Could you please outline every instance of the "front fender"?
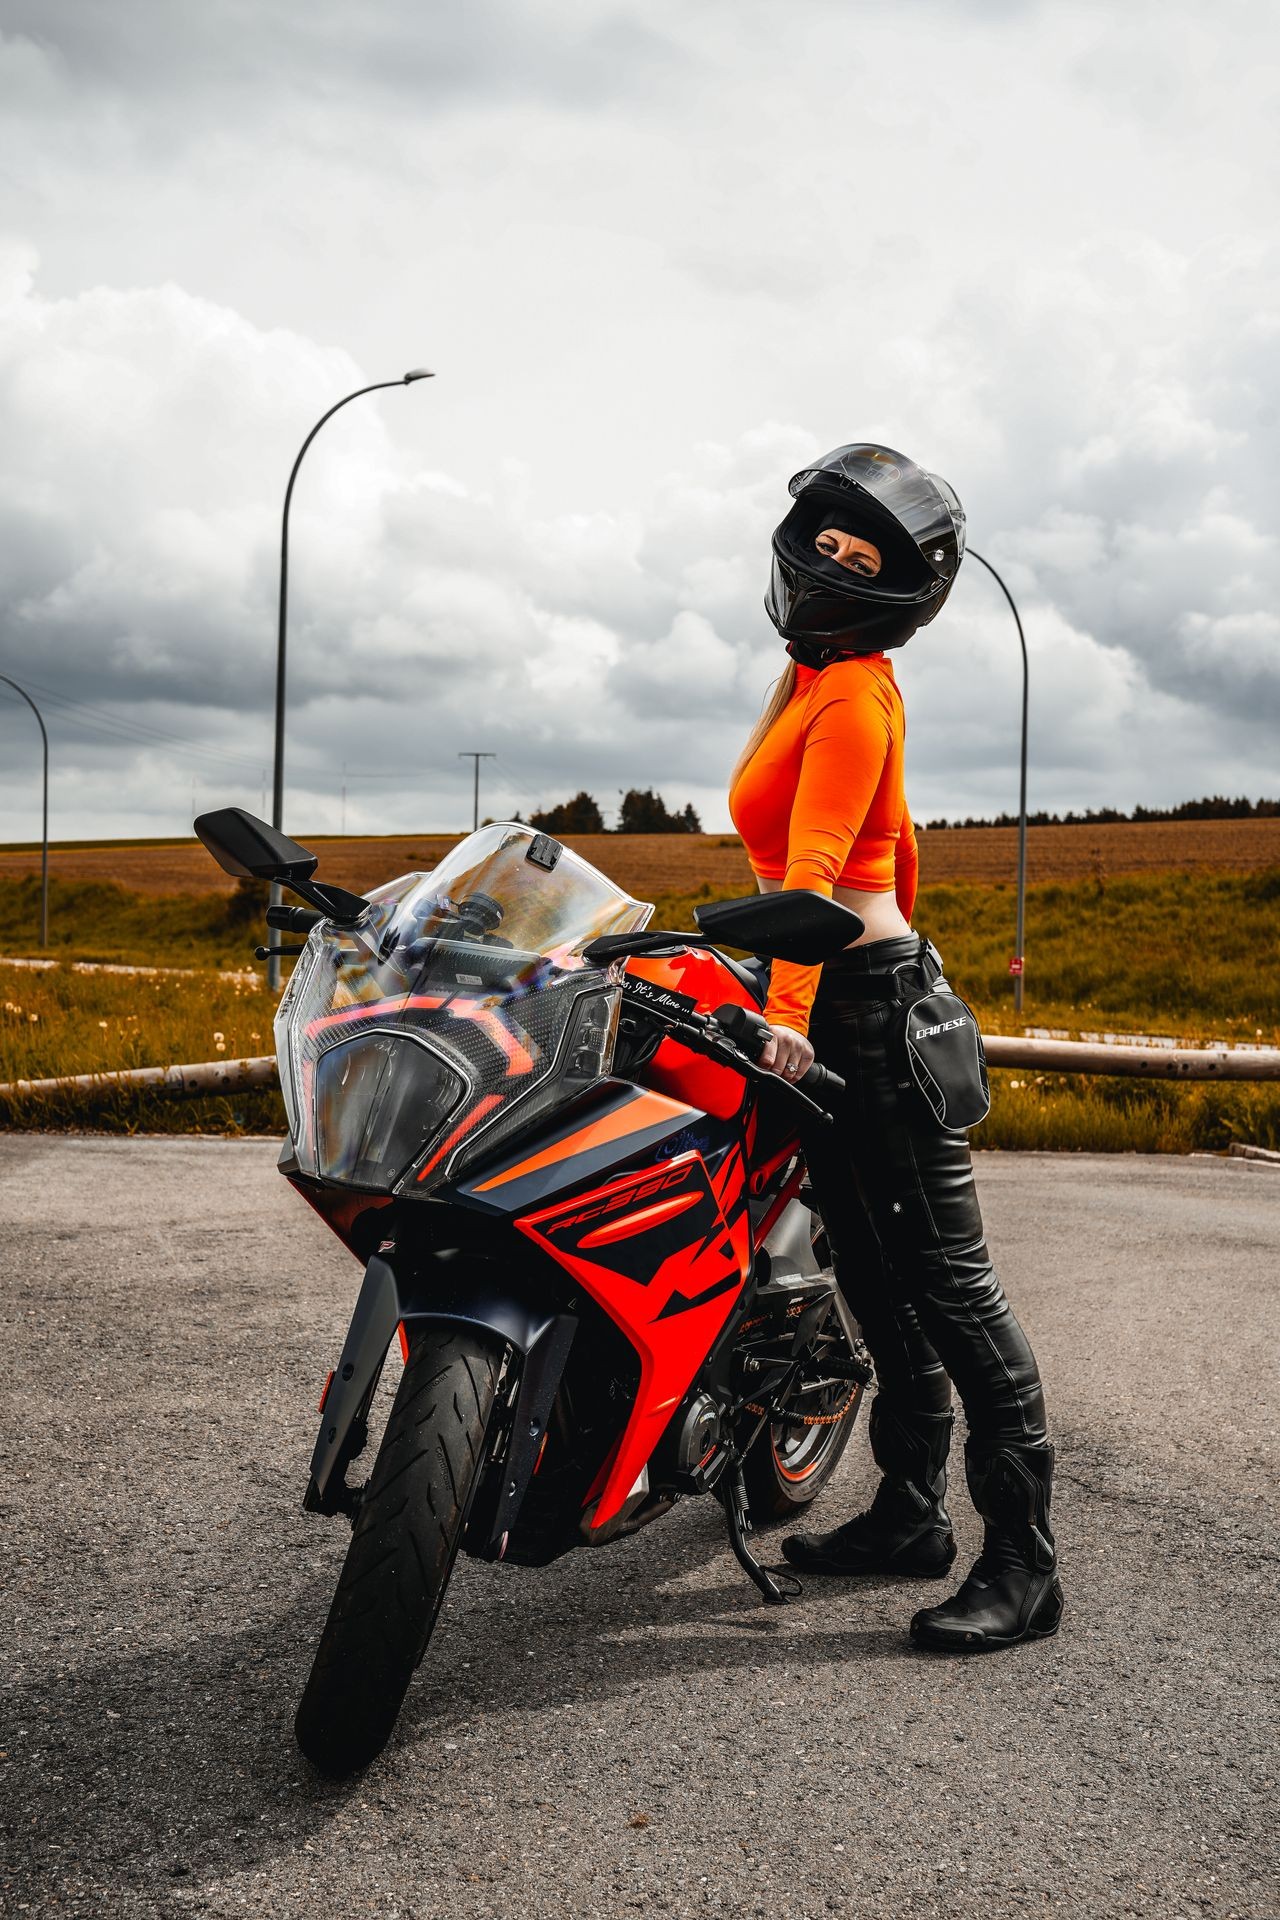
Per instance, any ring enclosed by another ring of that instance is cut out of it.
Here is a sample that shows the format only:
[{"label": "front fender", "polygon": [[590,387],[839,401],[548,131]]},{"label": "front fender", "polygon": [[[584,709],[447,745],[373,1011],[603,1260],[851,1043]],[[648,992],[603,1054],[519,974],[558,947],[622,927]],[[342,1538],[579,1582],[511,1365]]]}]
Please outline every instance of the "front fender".
[{"label": "front fender", "polygon": [[304,1506],[310,1511],[331,1511],[341,1503],[336,1497],[348,1464],[364,1443],[366,1417],[397,1324],[437,1321],[480,1327],[495,1333],[525,1357],[566,1317],[513,1296],[483,1264],[418,1252],[410,1256],[389,1248],[370,1257],[341,1354],[323,1402],[323,1415],[313,1454]]}]

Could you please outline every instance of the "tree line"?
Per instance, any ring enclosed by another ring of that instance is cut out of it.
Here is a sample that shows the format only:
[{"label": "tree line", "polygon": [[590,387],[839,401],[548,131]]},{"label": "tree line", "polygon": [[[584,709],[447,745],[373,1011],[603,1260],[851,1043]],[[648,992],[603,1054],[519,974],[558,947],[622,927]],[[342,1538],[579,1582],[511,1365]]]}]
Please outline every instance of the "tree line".
[{"label": "tree line", "polygon": [[[681,833],[698,834],[702,832],[700,818],[690,803],[681,810],[669,810],[663,798],[651,789],[630,789],[623,795],[616,832],[623,834]],[[547,810],[531,812],[528,823],[541,831],[557,835],[572,834],[599,834],[607,831],[602,813],[594,797],[584,790]]]},{"label": "tree line", "polygon": [[[1028,812],[1028,825],[1136,823],[1162,821],[1263,818],[1280,817],[1280,800],[1260,798],[1256,801],[1243,797],[1212,796],[1163,809],[1135,806],[1131,813],[1108,807],[1061,813],[1044,811]],[[1018,826],[1018,815],[1005,812],[989,818],[968,816],[962,820],[932,819],[927,822],[927,829]]]},{"label": "tree line", "polygon": [[[1191,820],[1266,818],[1280,817],[1280,799],[1210,796],[1163,809],[1136,805],[1130,813],[1110,807],[1058,813],[1042,810],[1028,813],[1028,825],[1091,825]],[[616,832],[623,834],[701,834],[701,820],[691,803],[680,809],[669,808],[661,795],[651,789],[630,789],[623,795]],[[566,801],[530,814],[528,824],[550,834],[602,834],[609,831],[596,799],[583,789]],[[936,818],[926,822],[928,830],[1018,826],[1018,815],[1005,812],[990,817]]]}]

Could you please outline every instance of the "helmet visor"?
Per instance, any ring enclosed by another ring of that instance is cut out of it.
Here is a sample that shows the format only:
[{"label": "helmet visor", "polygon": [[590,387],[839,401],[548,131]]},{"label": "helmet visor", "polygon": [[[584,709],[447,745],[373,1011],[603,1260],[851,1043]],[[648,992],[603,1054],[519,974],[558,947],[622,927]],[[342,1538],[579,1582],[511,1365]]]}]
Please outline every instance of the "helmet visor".
[{"label": "helmet visor", "polygon": [[960,502],[949,484],[887,448],[871,445],[854,445],[836,450],[813,467],[794,475],[789,488],[796,499],[814,487],[868,496],[906,530],[935,576],[952,578],[963,556],[965,517]]},{"label": "helmet visor", "polygon": [[[803,492],[775,532],[774,552],[811,582],[837,598],[856,601],[919,603],[929,600],[943,585],[936,570],[925,561],[917,544],[893,517],[871,496],[826,484],[815,484]],[[852,536],[853,546],[839,540],[840,535]],[[822,536],[834,533],[838,538],[829,544]]]}]

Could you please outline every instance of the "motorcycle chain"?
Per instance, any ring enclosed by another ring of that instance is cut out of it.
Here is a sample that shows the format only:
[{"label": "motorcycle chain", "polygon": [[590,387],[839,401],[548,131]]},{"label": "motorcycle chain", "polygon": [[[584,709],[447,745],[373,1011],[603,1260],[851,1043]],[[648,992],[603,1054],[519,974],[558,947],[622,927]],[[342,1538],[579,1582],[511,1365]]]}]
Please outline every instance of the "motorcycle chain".
[{"label": "motorcycle chain", "polygon": [[[848,1396],[837,1410],[827,1415],[806,1416],[781,1410],[769,1417],[784,1419],[793,1424],[812,1426],[836,1424],[847,1417],[865,1386],[865,1382],[852,1382]],[[743,1409],[760,1418],[769,1416],[769,1409],[756,1403],[746,1402]],[[744,1323],[739,1332],[744,1333],[767,1322],[773,1316],[766,1314]],[[797,1317],[806,1309],[808,1302],[798,1302],[787,1309],[785,1318]]]}]

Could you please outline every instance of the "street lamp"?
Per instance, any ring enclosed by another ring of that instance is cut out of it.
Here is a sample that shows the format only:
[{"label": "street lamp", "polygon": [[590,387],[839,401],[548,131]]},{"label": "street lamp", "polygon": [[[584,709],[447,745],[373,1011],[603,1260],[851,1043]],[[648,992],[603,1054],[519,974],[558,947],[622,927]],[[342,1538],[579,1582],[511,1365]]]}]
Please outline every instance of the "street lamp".
[{"label": "street lamp", "polygon": [[[302,460],[319,431],[335,413],[355,399],[371,392],[435,377],[430,370],[420,368],[411,370],[396,380],[374,383],[348,394],[321,416],[304,441],[292,467],[284,498],[282,522],[275,713],[272,825],[279,831],[283,826],[285,698],[289,517],[293,489]],[[280,961],[273,954],[268,962],[268,986],[275,991],[280,987]],[[282,889],[274,883],[271,888],[271,904],[279,904],[283,898]]]},{"label": "street lamp", "polygon": [[44,722],[39,710],[29,694],[15,681],[0,673],[0,680],[18,693],[31,709],[40,728],[43,746],[41,925],[40,943],[43,948],[48,945],[48,737]]},{"label": "street lamp", "polygon": [[1014,978],[1014,1007],[1017,1014],[1023,1011],[1023,1001],[1027,828],[1027,773],[1028,739],[1029,675],[1027,648],[1018,609],[1006,584],[994,566],[970,547],[967,553],[982,564],[999,585],[1013,613],[1022,653],[1023,677],[1021,720],[1019,830],[1015,953],[1009,965]]}]

